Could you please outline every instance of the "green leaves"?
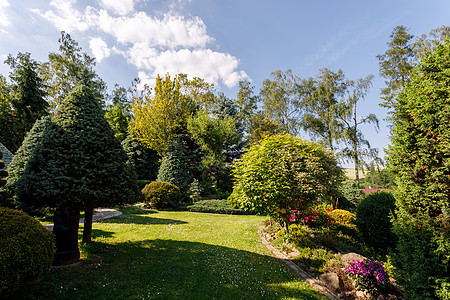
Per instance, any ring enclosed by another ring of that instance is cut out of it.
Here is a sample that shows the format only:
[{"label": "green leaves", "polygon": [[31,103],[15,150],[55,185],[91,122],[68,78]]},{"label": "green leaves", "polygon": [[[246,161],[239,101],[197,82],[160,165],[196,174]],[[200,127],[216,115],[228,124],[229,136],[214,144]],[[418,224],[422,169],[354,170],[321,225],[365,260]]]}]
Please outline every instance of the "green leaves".
[{"label": "green leaves", "polygon": [[264,139],[258,144],[251,146],[239,161],[235,163],[234,177],[235,181],[234,190],[228,200],[233,206],[264,212],[279,220],[287,221],[287,212],[293,209],[304,209],[311,203],[317,201],[328,201],[330,196],[336,195],[342,172],[337,165],[336,159],[332,153],[327,151],[318,144],[286,134],[273,136]]}]

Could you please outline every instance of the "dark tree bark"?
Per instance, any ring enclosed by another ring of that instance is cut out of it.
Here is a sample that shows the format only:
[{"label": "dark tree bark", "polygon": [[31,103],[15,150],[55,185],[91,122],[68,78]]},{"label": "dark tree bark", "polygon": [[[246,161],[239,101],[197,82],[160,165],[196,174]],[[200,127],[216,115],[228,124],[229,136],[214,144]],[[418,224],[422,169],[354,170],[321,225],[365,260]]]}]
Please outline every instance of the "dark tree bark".
[{"label": "dark tree bark", "polygon": [[55,235],[56,247],[55,259],[53,263],[55,265],[65,265],[73,263],[80,259],[80,253],[78,247],[78,238],[79,216],[80,214],[78,209],[64,207],[55,209],[53,234]]},{"label": "dark tree bark", "polygon": [[88,204],[85,208],[84,226],[83,233],[83,237],[82,242],[85,243],[90,243],[92,240],[92,230],[93,214],[94,208],[92,204]]}]

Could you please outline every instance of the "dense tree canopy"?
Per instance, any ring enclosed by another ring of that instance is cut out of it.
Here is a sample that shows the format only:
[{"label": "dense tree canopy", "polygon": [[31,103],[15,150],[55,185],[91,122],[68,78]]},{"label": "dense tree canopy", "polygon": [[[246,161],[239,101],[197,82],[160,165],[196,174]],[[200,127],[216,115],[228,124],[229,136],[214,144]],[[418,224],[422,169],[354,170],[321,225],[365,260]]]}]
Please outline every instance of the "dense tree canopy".
[{"label": "dense tree canopy", "polygon": [[[444,44],[438,45],[430,52],[424,55],[419,64],[410,75],[410,81],[399,95],[394,116],[394,125],[392,137],[392,144],[389,149],[389,162],[392,171],[396,173],[398,186],[395,190],[397,217],[394,228],[399,236],[398,254],[396,258],[398,273],[398,282],[403,285],[409,297],[415,298],[439,297],[444,298],[448,297],[450,252],[450,233],[448,224],[450,220],[450,133],[449,129],[450,111],[450,79],[449,75],[450,63],[450,43],[448,39]],[[428,245],[424,249],[423,244]]]}]

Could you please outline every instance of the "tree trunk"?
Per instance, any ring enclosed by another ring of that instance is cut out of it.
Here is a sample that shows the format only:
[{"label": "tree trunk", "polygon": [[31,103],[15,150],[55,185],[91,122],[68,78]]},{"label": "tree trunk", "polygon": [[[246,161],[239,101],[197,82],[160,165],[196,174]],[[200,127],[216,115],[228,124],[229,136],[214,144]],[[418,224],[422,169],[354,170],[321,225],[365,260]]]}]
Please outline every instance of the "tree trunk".
[{"label": "tree trunk", "polygon": [[84,227],[83,231],[83,235],[82,242],[85,243],[90,243],[92,240],[92,229],[93,215],[94,207],[91,205],[87,205],[85,208]]},{"label": "tree trunk", "polygon": [[80,253],[78,247],[78,237],[79,217],[80,213],[78,209],[65,207],[63,208],[56,208],[54,216],[54,225],[53,232],[55,236],[56,248],[55,259],[53,263],[55,265],[65,265],[75,263],[80,257]]}]

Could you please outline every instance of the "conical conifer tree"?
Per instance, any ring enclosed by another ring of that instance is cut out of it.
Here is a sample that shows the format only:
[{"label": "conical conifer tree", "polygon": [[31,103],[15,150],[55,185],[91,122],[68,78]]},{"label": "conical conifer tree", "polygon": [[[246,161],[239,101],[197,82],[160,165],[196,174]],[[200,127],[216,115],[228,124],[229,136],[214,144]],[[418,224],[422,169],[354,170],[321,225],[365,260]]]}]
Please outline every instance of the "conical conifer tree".
[{"label": "conical conifer tree", "polygon": [[32,157],[27,160],[27,166],[17,182],[15,189],[17,201],[25,206],[43,204],[56,207],[54,232],[56,237],[57,252],[55,258],[57,264],[69,263],[79,258],[77,239],[79,211],[85,210],[85,230],[83,236],[83,241],[91,241],[92,213],[95,207],[121,204],[136,201],[138,193],[135,172],[126,165],[127,157],[119,141],[115,138],[114,134],[106,120],[96,93],[86,86],[82,85],[75,88],[60,106],[52,119],[51,123],[42,134],[39,146],[32,151]]},{"label": "conical conifer tree", "polygon": [[168,182],[173,184],[180,188],[180,190],[184,195],[188,189],[191,182],[191,176],[185,155],[181,146],[176,140],[175,140],[170,143],[162,160],[158,173],[157,181]]}]

